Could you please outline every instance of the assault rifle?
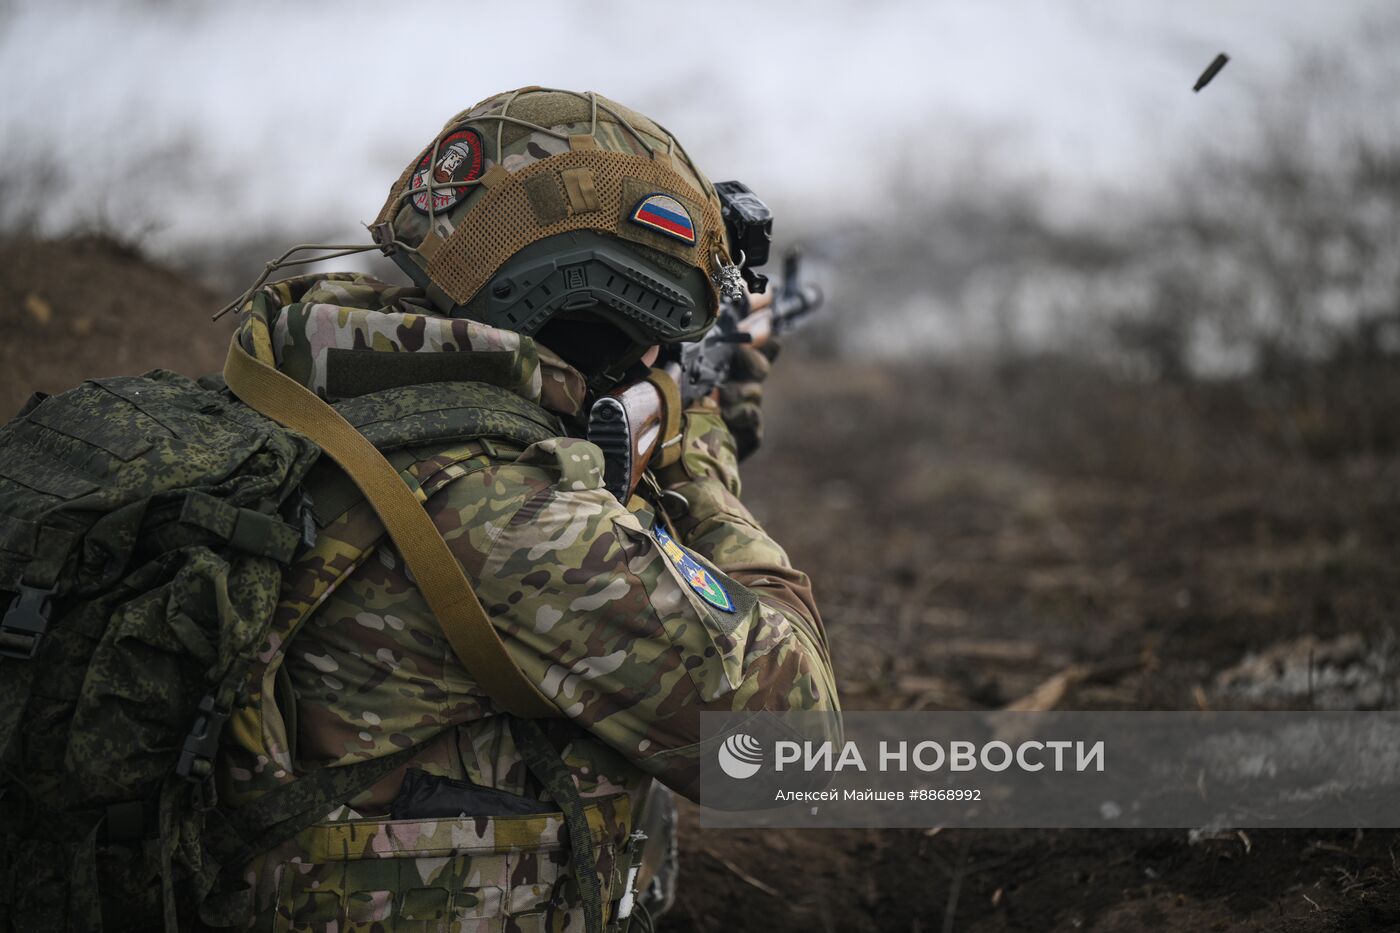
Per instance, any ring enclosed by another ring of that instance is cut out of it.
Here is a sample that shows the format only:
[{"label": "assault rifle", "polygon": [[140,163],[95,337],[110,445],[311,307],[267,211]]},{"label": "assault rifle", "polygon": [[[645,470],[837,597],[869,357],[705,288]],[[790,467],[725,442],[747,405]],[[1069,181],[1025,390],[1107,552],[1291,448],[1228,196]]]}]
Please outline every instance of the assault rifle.
[{"label": "assault rifle", "polygon": [[[781,285],[762,294],[745,293],[738,301],[723,301],[717,322],[701,339],[683,344],[657,367],[679,390],[679,411],[716,391],[728,378],[737,348],[745,344],[759,348],[794,327],[820,308],[824,298],[817,286],[800,282],[800,254],[793,250],[785,256]],[[668,406],[677,404],[674,395],[669,401],[662,387],[669,380],[657,377],[653,376],[598,398],[590,408],[586,437],[604,453],[604,486],[624,503],[628,500],[662,446],[680,442],[680,435],[663,441],[662,432],[667,422]]]}]

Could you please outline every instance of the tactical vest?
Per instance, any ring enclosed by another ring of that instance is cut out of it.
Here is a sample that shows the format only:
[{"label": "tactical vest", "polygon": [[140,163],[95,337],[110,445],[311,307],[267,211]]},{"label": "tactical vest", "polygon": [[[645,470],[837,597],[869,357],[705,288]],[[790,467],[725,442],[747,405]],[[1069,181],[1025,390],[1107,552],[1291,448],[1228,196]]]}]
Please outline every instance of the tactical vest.
[{"label": "tactical vest", "polygon": [[[565,812],[403,820],[386,817],[327,820],[312,825],[251,861],[242,873],[258,906],[256,928],[279,930],[558,930],[583,928],[583,894],[572,870],[574,841]],[[229,722],[219,767],[220,799],[239,810],[254,806],[261,796],[303,777],[295,761],[292,695],[281,676],[287,651],[316,609],[384,540],[369,504],[339,468],[322,459],[306,482],[317,531],[315,544],[288,568],[264,653],[249,675],[246,701]],[[375,444],[423,501],[457,478],[517,456],[528,445],[563,433],[556,420],[539,406],[496,386],[475,382],[431,384],[383,391],[335,403],[336,410]],[[585,803],[580,810],[598,881],[597,897],[605,904],[623,897],[632,857],[630,801],[625,793]],[[526,722],[515,722],[511,731],[537,778],[550,791],[569,778],[556,752]]]}]

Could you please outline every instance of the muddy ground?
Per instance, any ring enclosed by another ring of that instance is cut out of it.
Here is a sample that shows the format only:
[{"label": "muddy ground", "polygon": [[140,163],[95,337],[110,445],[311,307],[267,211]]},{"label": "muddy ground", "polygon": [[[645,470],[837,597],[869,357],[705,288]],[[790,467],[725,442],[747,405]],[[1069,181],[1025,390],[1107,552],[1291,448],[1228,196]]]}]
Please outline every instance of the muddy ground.
[{"label": "muddy ground", "polygon": [[[803,360],[795,352],[780,361],[770,393],[772,441],[747,468],[745,498],[816,583],[848,708],[976,709],[1004,707],[1037,691],[1063,709],[1394,708],[1400,461],[1395,449],[1400,382],[1385,364],[1359,362],[1270,384],[1139,385],[1063,361],[1039,360],[985,367],[929,366],[890,370]],[[1189,842],[1187,832],[993,831],[698,831],[687,838],[681,904],[665,930],[1013,930],[1332,931],[1400,929],[1397,833],[1257,832]]]},{"label": "muddy ground", "polygon": [[[984,709],[1004,706],[1032,693],[1064,709],[1394,707],[1400,541],[1400,368],[1385,360],[1358,360],[1270,379],[1201,385],[1141,384],[1062,360],[887,367],[804,358],[799,336],[779,362],[770,392],[770,441],[746,468],[746,499],[816,583],[848,708]],[[701,831],[686,811],[680,903],[661,925],[664,931],[1007,931],[1011,930],[1332,931],[1400,929],[1400,834],[1372,832],[1255,832],[1194,841],[1181,832],[923,831]],[[34,388],[55,392],[84,377],[165,366],[193,374],[218,367],[229,328],[207,322],[217,298],[111,242],[88,241],[0,247],[0,411],[13,412]]]}]

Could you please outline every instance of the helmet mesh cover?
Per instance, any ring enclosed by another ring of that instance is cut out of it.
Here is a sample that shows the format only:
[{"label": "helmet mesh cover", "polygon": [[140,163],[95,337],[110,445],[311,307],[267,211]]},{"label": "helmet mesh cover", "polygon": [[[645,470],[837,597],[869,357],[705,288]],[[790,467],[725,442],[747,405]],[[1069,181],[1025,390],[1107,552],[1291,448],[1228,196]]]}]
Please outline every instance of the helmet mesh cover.
[{"label": "helmet mesh cover", "polygon": [[[415,265],[438,291],[457,306],[468,304],[512,256],[528,245],[562,233],[589,229],[640,244],[703,272],[714,310],[720,299],[712,276],[718,266],[730,258],[717,194],[668,131],[639,114],[598,95],[539,88],[525,88],[489,99],[449,120],[433,144],[403,171],[375,222],[376,240],[397,260]],[[420,166],[437,160],[448,137],[470,128],[485,147],[489,170],[475,177],[436,181],[417,172]],[[671,197],[689,213],[694,241],[670,237],[644,222],[633,222],[632,213],[653,194]],[[455,190],[441,210],[431,207],[436,192]],[[409,206],[409,200],[428,204],[426,218]]]},{"label": "helmet mesh cover", "polygon": [[[716,206],[700,203],[682,192],[694,191],[663,161],[605,151],[586,149],[564,153],[536,163],[511,176],[507,183],[492,187],[435,252],[427,266],[428,277],[458,304],[467,302],[511,256],[526,246],[545,237],[581,229],[590,229],[617,235],[703,267],[723,249],[722,219]],[[696,227],[696,244],[680,244],[657,232],[627,221],[635,203],[654,193],[664,193],[679,200],[690,212]],[[541,193],[541,186],[530,182],[578,168],[590,170],[600,208],[577,212],[558,181],[557,200]]]}]

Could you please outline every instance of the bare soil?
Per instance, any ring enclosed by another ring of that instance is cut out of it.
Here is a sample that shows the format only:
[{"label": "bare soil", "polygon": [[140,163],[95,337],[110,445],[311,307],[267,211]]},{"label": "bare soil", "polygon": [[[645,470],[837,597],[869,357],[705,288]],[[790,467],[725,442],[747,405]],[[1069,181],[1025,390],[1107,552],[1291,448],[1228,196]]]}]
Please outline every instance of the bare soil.
[{"label": "bare soil", "polygon": [[36,391],[54,393],[69,388],[84,378],[137,373],[160,367],[197,375],[219,369],[233,325],[228,316],[218,325],[208,319],[221,303],[202,287],[166,268],[144,261],[135,250],[105,238],[87,237],[53,242],[24,241],[0,243],[0,419],[7,419]]},{"label": "bare soil", "polygon": [[[1050,684],[1061,709],[1393,707],[1400,556],[1400,368],[1391,361],[1359,361],[1282,378],[1201,385],[1140,384],[1069,362],[1043,359],[996,365],[883,366],[802,358],[800,336],[779,363],[769,392],[769,443],[746,467],[746,499],[816,583],[848,708],[982,709],[1003,706]],[[1399,835],[1379,832],[1250,832],[1190,842],[1187,832],[985,831],[702,831],[685,808],[680,901],[660,925],[664,931],[1263,931],[1400,930]],[[230,328],[207,320],[219,301],[199,287],[109,241],[82,240],[0,246],[0,414],[15,411],[33,390],[58,391],[86,377],[166,367],[193,375],[218,368]]]},{"label": "bare soil", "polygon": [[[1390,364],[1360,360],[1267,383],[1139,384],[1063,361],[1041,359],[1003,365],[888,367],[799,359],[779,359],[768,395],[770,441],[746,467],[745,499],[816,584],[848,708],[975,709],[1004,707],[1078,669],[1056,705],[1068,709],[1394,708],[1400,463],[1395,443],[1397,379]],[[686,812],[680,902],[662,930],[1167,931],[1340,931],[1400,929],[1400,876],[1396,832],[1251,832],[1190,842],[1187,831],[728,831],[699,829],[693,807]]]}]

